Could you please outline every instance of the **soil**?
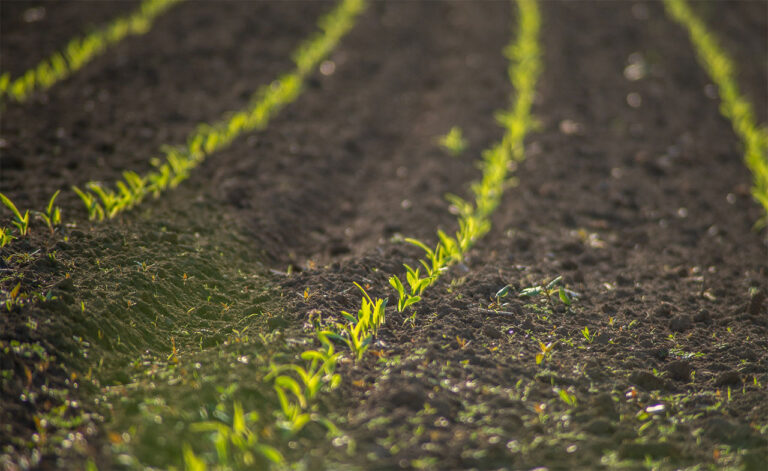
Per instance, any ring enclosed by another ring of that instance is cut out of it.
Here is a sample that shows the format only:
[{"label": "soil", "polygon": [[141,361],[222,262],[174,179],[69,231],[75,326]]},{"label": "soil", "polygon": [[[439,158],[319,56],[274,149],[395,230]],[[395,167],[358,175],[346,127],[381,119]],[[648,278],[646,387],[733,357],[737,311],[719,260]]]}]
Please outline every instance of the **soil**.
[{"label": "soil", "polygon": [[[321,397],[321,409],[352,439],[329,442],[315,425],[288,441],[264,425],[261,437],[309,469],[672,469],[694,465],[760,470],[768,456],[768,262],[765,233],[751,229],[762,210],[749,197],[750,175],[742,163],[741,148],[683,31],[653,2],[542,2],[544,66],[534,112],[541,125],[526,141],[526,156],[493,219],[492,231],[428,291],[413,317],[391,309],[370,356],[341,364],[342,387]],[[507,104],[511,93],[503,50],[512,38],[515,10],[508,2],[374,2],[329,59],[334,67],[311,77],[302,95],[260,132],[243,137],[209,159],[179,188],[111,222],[89,224],[78,200],[67,190],[59,199],[67,226],[51,237],[39,223],[31,236],[1,249],[4,298],[20,282],[20,293],[51,293],[47,301],[25,302],[0,315],[1,424],[0,461],[6,469],[82,468],[90,460],[101,469],[181,466],[181,444],[213,450],[190,423],[225,418],[234,400],[269,423],[278,405],[266,376],[271,363],[287,362],[307,346],[309,314],[331,320],[360,301],[352,280],[369,286],[372,295],[389,296],[387,277],[414,262],[420,251],[398,241],[412,235],[434,244],[436,228],[457,229],[444,194],[467,195],[480,153],[503,135],[492,115]],[[41,208],[56,189],[92,180],[113,181],[123,169],[145,170],[160,144],[181,142],[196,125],[246,105],[252,91],[291,68],[290,54],[331,3],[191,2],[176,6],[144,36],[127,39],[71,77],[23,105],[9,105],[2,115],[2,191],[21,207]],[[717,4],[695,5],[706,18],[727,17],[716,31],[744,45],[736,51],[743,86],[764,119],[768,28],[760,4]],[[519,291],[559,277],[577,296],[569,306],[554,297],[520,298]],[[72,1],[48,12],[51,30],[66,37],[74,27],[56,18],[78,17],[84,6]],[[470,145],[454,158],[435,143],[453,126],[460,126]],[[38,37],[39,28],[6,18],[8,32]],[[624,71],[630,64],[642,64],[639,80]],[[553,345],[538,365],[535,357],[547,343]],[[509,284],[510,295],[496,300],[495,293]]]}]

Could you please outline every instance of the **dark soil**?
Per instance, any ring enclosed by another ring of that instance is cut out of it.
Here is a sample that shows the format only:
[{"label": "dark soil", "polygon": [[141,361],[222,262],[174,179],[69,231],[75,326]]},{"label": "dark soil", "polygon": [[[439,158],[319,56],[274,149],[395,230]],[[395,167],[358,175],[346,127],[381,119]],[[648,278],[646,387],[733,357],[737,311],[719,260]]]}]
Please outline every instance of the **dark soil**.
[{"label": "dark soil", "polygon": [[[314,469],[632,469],[707,466],[762,469],[768,447],[768,257],[765,234],[751,230],[762,211],[749,197],[750,176],[742,162],[740,143],[720,111],[683,29],[668,20],[657,2],[542,3],[544,66],[534,113],[542,125],[527,141],[527,157],[493,218],[493,231],[427,292],[414,317],[391,310],[371,354],[359,363],[342,363],[343,386],[321,398],[322,408],[356,443],[355,449],[331,444],[314,428],[286,443],[261,431],[291,459]],[[277,403],[265,376],[270,362],[288,361],[306,345],[308,313],[331,319],[360,301],[352,280],[369,285],[371,294],[389,296],[387,277],[421,254],[396,240],[413,235],[434,244],[436,229],[456,230],[444,194],[467,195],[480,152],[502,136],[492,114],[507,105],[511,91],[502,50],[512,37],[515,11],[509,3],[379,2],[372,4],[330,58],[335,70],[311,77],[302,96],[260,132],[242,138],[209,159],[177,189],[110,223],[90,224],[70,191],[60,197],[65,219],[76,223],[51,238],[39,223],[31,237],[1,249],[4,296],[19,282],[23,293],[50,293],[57,299],[28,303],[0,316],[1,411],[0,463],[7,468],[81,468],[91,459],[102,469],[180,466],[180,444],[210,447],[188,424],[220,415],[235,400],[270,421]],[[146,36],[129,39],[26,105],[9,105],[2,115],[2,191],[23,207],[41,208],[54,190],[93,179],[113,181],[123,169],[144,170],[161,144],[182,142],[195,125],[245,105],[252,91],[291,68],[290,53],[331,3],[191,2],[174,7]],[[717,31],[728,36],[742,18],[748,26],[731,36],[748,45],[737,53],[743,86],[765,118],[765,21],[753,18],[760,6],[716,3],[702,7],[707,18],[729,18]],[[518,298],[520,290],[558,277],[580,296],[568,307],[556,298]],[[434,140],[457,124],[470,142],[462,155],[451,158]],[[625,68],[642,63],[642,77],[629,81]],[[540,342],[555,345],[539,365]],[[497,300],[493,294],[508,284],[511,295]],[[76,17],[83,6],[56,7]],[[640,95],[640,106],[629,106],[631,93]]]}]

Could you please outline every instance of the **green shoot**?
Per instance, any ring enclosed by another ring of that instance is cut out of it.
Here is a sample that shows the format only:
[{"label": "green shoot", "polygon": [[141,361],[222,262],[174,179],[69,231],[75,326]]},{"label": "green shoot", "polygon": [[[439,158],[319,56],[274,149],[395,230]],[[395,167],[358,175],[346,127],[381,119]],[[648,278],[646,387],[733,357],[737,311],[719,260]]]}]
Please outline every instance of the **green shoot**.
[{"label": "green shoot", "polygon": [[23,216],[14,203],[7,197],[4,194],[0,193],[0,201],[13,213],[14,217],[12,224],[18,228],[20,236],[26,236],[29,230],[29,210],[25,211]]},{"label": "green shoot", "polygon": [[454,157],[459,155],[467,148],[467,142],[464,138],[461,129],[457,126],[453,126],[447,134],[438,138],[438,144],[447,151]]},{"label": "green shoot", "polygon": [[538,285],[522,289],[519,293],[518,296],[522,298],[544,296],[551,303],[554,296],[556,295],[560,302],[566,306],[571,306],[574,298],[578,298],[579,294],[573,291],[566,289],[562,284],[563,281],[562,276],[558,276],[543,286]]},{"label": "green shoot", "polygon": [[5,227],[1,227],[0,230],[0,248],[4,247],[9,244],[12,240],[16,239],[16,237],[12,235],[9,229]]},{"label": "green shoot", "polygon": [[[223,469],[245,469],[254,466],[257,454],[262,460],[276,464],[284,464],[285,460],[281,453],[273,447],[259,442],[259,435],[256,427],[260,416],[255,412],[245,413],[240,403],[235,401],[231,424],[215,421],[200,422],[191,425],[191,430],[195,432],[211,433],[211,440],[214,444],[217,453],[218,465]],[[196,456],[191,448],[187,444],[184,449],[184,460],[188,469],[196,469],[205,470],[206,466],[204,461]]]},{"label": "green shoot", "polygon": [[398,294],[398,307],[397,305],[398,312],[403,312],[407,307],[420,301],[422,297],[408,294],[399,278],[396,275],[392,275],[389,279],[389,283],[393,286]]},{"label": "green shoot", "polygon": [[88,191],[84,191],[75,186],[71,187],[75,193],[79,196],[84,203],[88,212],[89,220],[104,220],[104,210],[94,195]]},{"label": "green shoot", "polygon": [[564,389],[556,389],[561,400],[570,406],[576,406],[578,401],[575,395]]},{"label": "green shoot", "polygon": [[589,344],[593,343],[596,337],[596,333],[590,333],[590,330],[585,326],[581,331],[582,334],[585,339]]},{"label": "green shoot", "polygon": [[46,208],[44,212],[39,212],[38,215],[46,224],[50,231],[52,236],[54,234],[55,228],[61,224],[61,212],[59,207],[54,207],[54,203],[56,198],[59,194],[61,190],[57,190],[50,199]]},{"label": "green shoot", "polygon": [[549,361],[552,355],[554,346],[556,345],[556,342],[552,342],[545,344],[540,341],[538,342],[540,349],[540,353],[536,354],[535,361],[536,365],[542,364],[541,363],[546,360]]}]

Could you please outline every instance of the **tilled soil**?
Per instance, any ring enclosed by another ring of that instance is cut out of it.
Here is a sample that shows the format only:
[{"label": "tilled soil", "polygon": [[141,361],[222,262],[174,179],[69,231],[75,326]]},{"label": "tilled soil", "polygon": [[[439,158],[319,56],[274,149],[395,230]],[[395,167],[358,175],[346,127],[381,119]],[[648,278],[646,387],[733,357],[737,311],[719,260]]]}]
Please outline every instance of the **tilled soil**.
[{"label": "tilled soil", "polygon": [[[391,311],[368,359],[342,364],[343,387],[321,398],[323,410],[355,441],[355,448],[328,443],[315,428],[285,446],[284,453],[312,469],[602,469],[671,469],[697,465],[759,470],[768,456],[768,407],[764,398],[768,381],[768,256],[764,234],[750,229],[762,213],[748,194],[750,178],[734,135],[684,33],[656,3],[542,3],[544,66],[534,113],[541,126],[527,141],[526,156],[493,219],[493,231],[428,291],[413,316]],[[210,159],[176,190],[111,223],[64,228],[65,242],[42,232],[2,250],[6,292],[21,280],[24,291],[50,291],[59,299],[28,305],[3,315],[0,340],[3,380],[1,441],[4,466],[81,467],[91,459],[101,468],[180,465],[180,444],[197,440],[187,426],[234,399],[270,418],[276,402],[264,377],[268,362],[288,359],[306,342],[308,314],[331,319],[360,300],[352,280],[369,286],[373,295],[390,296],[386,278],[417,258],[418,250],[397,242],[403,235],[434,241],[435,229],[456,230],[444,194],[467,195],[480,152],[502,136],[492,114],[507,105],[511,91],[501,50],[511,41],[515,10],[508,2],[373,3],[301,95],[261,132],[243,138]],[[9,106],[3,113],[2,191],[22,206],[41,207],[54,189],[95,179],[111,181],[125,168],[142,170],[161,144],[181,142],[196,124],[246,104],[251,91],[290,68],[290,53],[330,3],[184,3],[160,18],[148,35],[127,40],[30,104]],[[766,24],[753,13],[765,8],[716,4],[700,7],[708,19],[723,11],[729,25],[748,24],[743,30],[720,25],[718,32],[748,44],[737,52],[744,87],[764,118]],[[577,295],[570,307],[554,297],[519,298],[520,290],[558,277]],[[451,158],[434,140],[458,124],[470,143],[464,154]],[[61,197],[65,220],[82,212],[73,196]],[[50,413],[61,406],[72,423],[52,422]],[[552,347],[537,365],[536,356],[547,343]],[[510,295],[497,299],[493,295],[509,284]]]}]

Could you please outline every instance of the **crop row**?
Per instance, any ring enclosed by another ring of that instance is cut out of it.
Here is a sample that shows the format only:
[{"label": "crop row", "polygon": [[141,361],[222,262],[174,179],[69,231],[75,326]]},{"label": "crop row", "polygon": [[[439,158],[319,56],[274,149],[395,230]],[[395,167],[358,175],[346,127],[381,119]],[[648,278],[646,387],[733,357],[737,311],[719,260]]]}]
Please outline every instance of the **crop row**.
[{"label": "crop row", "polygon": [[[482,178],[471,186],[475,199],[471,204],[453,195],[448,199],[459,208],[459,230],[454,238],[438,231],[439,242],[434,251],[418,240],[407,239],[427,252],[427,259],[421,261],[422,267],[414,269],[406,265],[410,294],[395,274],[389,280],[399,295],[398,311],[402,311],[420,301],[421,295],[452,264],[461,261],[466,251],[490,229],[490,216],[498,205],[504,190],[509,183],[508,169],[511,162],[524,160],[523,140],[534,124],[530,114],[541,65],[538,39],[540,19],[536,0],[516,0],[519,10],[517,39],[504,50],[511,63],[508,70],[515,97],[509,110],[498,113],[498,120],[506,132],[501,141],[483,153]],[[359,283],[353,283],[362,293],[360,305],[356,312],[341,312],[341,322],[313,317],[311,321],[319,347],[299,354],[300,363],[271,364],[266,380],[272,380],[281,408],[279,426],[291,436],[297,434],[311,421],[324,425],[331,437],[339,436],[340,430],[317,411],[317,398],[324,391],[335,389],[342,380],[336,369],[342,358],[350,356],[353,361],[361,361],[386,319],[387,301],[383,298],[372,298]],[[273,448],[259,443],[255,420],[250,421],[238,402],[234,405],[232,425],[211,421],[194,427],[209,432],[217,452],[214,461],[210,455],[198,455],[188,446],[184,450],[186,469],[198,471],[206,469],[209,463],[225,469],[231,466],[246,466],[255,453],[272,462],[281,463],[284,458]],[[347,346],[343,353],[336,350],[337,345]],[[426,275],[420,275],[423,266]]]},{"label": "crop row", "polygon": [[183,0],[144,0],[136,11],[128,15],[115,19],[107,26],[84,36],[75,38],[69,41],[63,50],[55,52],[36,66],[15,79],[11,79],[10,73],[0,74],[0,102],[7,100],[19,102],[25,102],[35,90],[45,90],[80,69],[91,60],[112,45],[131,35],[140,35],[149,31],[156,17]]},{"label": "crop row", "polygon": [[768,126],[758,126],[751,103],[741,94],[736,79],[736,69],[733,62],[719,44],[715,36],[709,31],[704,23],[691,9],[685,0],[664,0],[667,14],[686,28],[701,63],[718,88],[721,101],[721,113],[731,121],[734,130],[743,143],[745,164],[753,174],[752,195],[763,207],[766,213],[758,224],[764,226],[768,223]]}]

